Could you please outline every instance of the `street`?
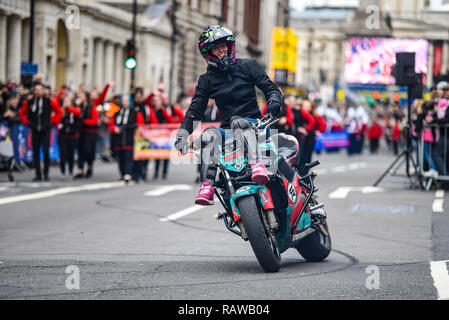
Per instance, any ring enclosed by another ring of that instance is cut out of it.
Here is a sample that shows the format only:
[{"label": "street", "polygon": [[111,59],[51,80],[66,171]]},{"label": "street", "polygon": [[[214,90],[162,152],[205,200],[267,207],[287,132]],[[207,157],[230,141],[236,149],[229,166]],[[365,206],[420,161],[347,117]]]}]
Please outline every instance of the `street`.
[{"label": "street", "polygon": [[[73,181],[60,176],[57,167],[51,167],[50,182],[31,183],[32,171],[15,175],[16,182],[8,183],[4,174],[0,178],[0,299],[209,299],[216,300],[239,299],[284,299],[288,300],[321,299],[449,299],[447,265],[449,257],[449,196],[442,191],[409,190],[407,178],[387,176],[376,189],[371,186],[395,158],[386,153],[348,157],[345,152],[314,155],[321,162],[315,184],[320,188],[318,195],[325,204],[333,247],[330,256],[322,263],[307,263],[296,250],[290,249],[282,254],[282,264],[279,273],[265,273],[260,267],[248,243],[226,230],[222,222],[214,219],[213,215],[224,211],[218,202],[212,207],[200,207],[193,204],[199,185],[195,184],[195,165],[171,165],[168,179],[130,185],[118,181],[117,163],[96,164],[93,179]],[[152,177],[154,163],[150,162],[148,177]]]}]

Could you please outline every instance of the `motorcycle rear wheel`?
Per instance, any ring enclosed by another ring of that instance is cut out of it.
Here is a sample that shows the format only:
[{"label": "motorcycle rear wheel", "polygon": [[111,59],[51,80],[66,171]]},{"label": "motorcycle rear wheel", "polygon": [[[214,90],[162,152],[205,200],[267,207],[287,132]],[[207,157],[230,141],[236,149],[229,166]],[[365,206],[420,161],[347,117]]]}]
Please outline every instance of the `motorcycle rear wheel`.
[{"label": "motorcycle rear wheel", "polygon": [[318,262],[322,261],[327,258],[331,251],[331,239],[326,221],[321,225],[327,233],[327,235],[322,232],[320,228],[316,228],[314,232],[309,235],[299,242],[295,247],[300,254],[303,258],[310,262]]},{"label": "motorcycle rear wheel", "polygon": [[279,271],[281,263],[281,257],[279,249],[275,239],[266,228],[263,218],[258,207],[254,196],[248,196],[240,199],[238,204],[242,217],[242,221],[248,236],[249,241],[259,263],[262,268],[265,272],[275,272]]}]

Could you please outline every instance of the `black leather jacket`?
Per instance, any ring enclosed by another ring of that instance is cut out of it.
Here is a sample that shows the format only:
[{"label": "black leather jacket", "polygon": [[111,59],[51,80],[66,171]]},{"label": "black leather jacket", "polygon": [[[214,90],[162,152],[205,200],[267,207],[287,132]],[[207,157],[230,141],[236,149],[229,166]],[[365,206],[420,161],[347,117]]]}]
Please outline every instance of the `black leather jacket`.
[{"label": "black leather jacket", "polygon": [[268,104],[273,100],[277,100],[280,104],[283,101],[281,93],[275,84],[271,81],[266,73],[255,60],[247,59],[236,59],[233,69],[227,72],[222,71],[211,67],[209,71],[200,76],[191,104],[181,125],[181,129],[186,129],[190,134],[194,130],[193,125],[193,121],[199,121],[203,116],[206,109],[209,98],[214,99],[220,114],[222,128],[230,128],[230,119],[234,116],[238,116],[252,118],[259,118],[262,116],[257,102],[255,86],[257,86],[264,94]]}]

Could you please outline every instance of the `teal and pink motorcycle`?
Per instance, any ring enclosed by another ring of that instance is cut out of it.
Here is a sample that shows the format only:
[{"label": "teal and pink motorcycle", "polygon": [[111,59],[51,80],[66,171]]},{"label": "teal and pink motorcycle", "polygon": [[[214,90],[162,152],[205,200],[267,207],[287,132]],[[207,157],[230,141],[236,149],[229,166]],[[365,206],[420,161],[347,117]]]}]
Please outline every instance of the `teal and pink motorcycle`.
[{"label": "teal and pink motorcycle", "polygon": [[[263,156],[262,159],[269,173],[270,182],[265,185],[256,185],[251,179],[251,170],[244,150],[231,141],[227,141],[223,146],[231,146],[231,151],[220,145],[217,176],[214,187],[216,196],[226,211],[216,215],[216,219],[223,220],[227,229],[249,242],[262,269],[268,272],[277,272],[281,265],[281,253],[290,248],[295,248],[306,261],[316,262],[324,260],[331,252],[331,240],[324,210],[324,204],[320,203],[315,193],[318,189],[314,184],[314,180],[317,175],[316,171],[310,171],[314,167],[320,164],[317,160],[300,168],[297,160],[299,151],[298,143],[295,137],[281,133],[267,136],[270,126],[278,120],[269,114],[251,125],[258,139]],[[199,141],[195,140],[191,145],[194,152],[199,155]]]}]

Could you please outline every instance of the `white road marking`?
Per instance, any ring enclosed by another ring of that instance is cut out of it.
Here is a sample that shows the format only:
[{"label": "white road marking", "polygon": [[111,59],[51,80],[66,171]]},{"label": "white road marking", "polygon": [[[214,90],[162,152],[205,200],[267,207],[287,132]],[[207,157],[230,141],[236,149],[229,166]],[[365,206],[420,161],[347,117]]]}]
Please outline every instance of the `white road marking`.
[{"label": "white road marking", "polygon": [[449,276],[447,266],[448,259],[444,261],[431,261],[430,266],[431,274],[434,281],[434,285],[437,290],[438,294],[438,300],[445,300],[449,299]]},{"label": "white road marking", "polygon": [[443,208],[444,198],[444,194],[445,194],[444,190],[438,190],[435,192],[435,196],[436,198],[434,201],[432,205],[432,211],[435,212],[444,212]]},{"label": "white road marking", "polygon": [[355,162],[357,163],[353,163],[348,165],[348,169],[353,170],[362,168],[366,168],[367,167],[367,163],[365,162]]},{"label": "white road marking", "polygon": [[332,199],[344,199],[352,189],[351,187],[339,187],[339,188],[330,194],[329,193],[329,198]]},{"label": "white road marking", "polygon": [[339,173],[344,172],[348,170],[348,168],[345,164],[344,166],[338,166],[331,169],[331,171],[335,173]]},{"label": "white road marking", "polygon": [[329,194],[329,198],[332,199],[345,199],[349,193],[350,192],[352,191],[356,191],[364,193],[370,193],[381,192],[385,191],[385,189],[377,187],[370,186],[366,186],[364,187],[340,187],[336,190],[333,192]]},{"label": "white road marking", "polygon": [[325,169],[319,169],[317,171],[319,176],[320,175],[324,175],[328,173],[329,172]]},{"label": "white road marking", "polygon": [[180,184],[178,185],[174,185],[164,186],[154,190],[149,191],[144,194],[146,196],[160,196],[173,191],[180,190],[192,190],[192,186],[184,184]]},{"label": "white road marking", "polygon": [[435,199],[433,203],[432,208],[433,212],[443,212],[443,203],[444,199]]},{"label": "white road marking", "polygon": [[162,218],[159,220],[164,222],[168,221],[173,221],[185,216],[186,216],[202,209],[206,207],[205,206],[195,205],[190,207],[189,207],[166,217],[167,218]]},{"label": "white road marking", "polygon": [[328,172],[337,173],[342,173],[350,170],[354,170],[368,167],[366,162],[356,162],[348,165],[343,165],[325,169],[318,168],[317,170],[319,175],[324,175],[330,173]]},{"label": "white road marking", "polygon": [[39,192],[29,194],[14,196],[10,197],[0,198],[0,205],[8,204],[13,203],[31,200],[46,198],[55,196],[65,194],[82,191],[90,191],[103,189],[107,189],[126,185],[121,181],[119,182],[112,182],[92,184],[83,185],[79,186],[67,187],[56,189]]}]

